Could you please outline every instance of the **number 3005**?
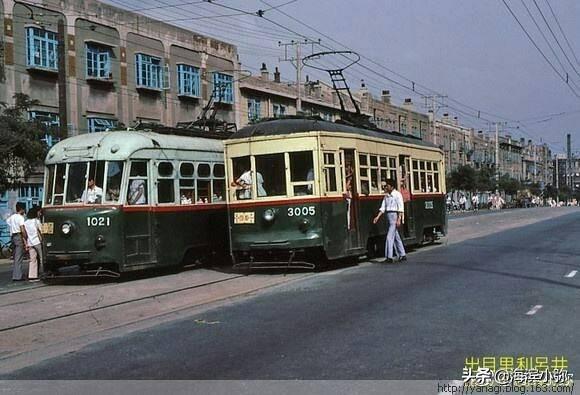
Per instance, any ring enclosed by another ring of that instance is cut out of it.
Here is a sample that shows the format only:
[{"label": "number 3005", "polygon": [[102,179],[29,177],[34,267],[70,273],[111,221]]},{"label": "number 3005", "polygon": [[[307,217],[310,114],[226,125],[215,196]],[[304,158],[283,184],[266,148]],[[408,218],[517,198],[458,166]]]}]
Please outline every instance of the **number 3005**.
[{"label": "number 3005", "polygon": [[288,208],[288,215],[289,217],[298,216],[312,216],[316,215],[315,206],[309,206],[307,207],[292,207]]}]

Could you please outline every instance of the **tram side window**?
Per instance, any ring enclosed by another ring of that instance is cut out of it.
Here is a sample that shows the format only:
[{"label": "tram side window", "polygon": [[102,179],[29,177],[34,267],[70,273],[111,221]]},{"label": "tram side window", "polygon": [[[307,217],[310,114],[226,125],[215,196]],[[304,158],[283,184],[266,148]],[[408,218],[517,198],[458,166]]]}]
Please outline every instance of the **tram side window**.
[{"label": "tram side window", "polygon": [[290,163],[291,182],[294,196],[311,195],[314,193],[314,179],[313,156],[312,151],[304,151],[302,152],[293,152],[289,153]]},{"label": "tram side window", "polygon": [[338,192],[337,183],[336,170],[336,166],[335,153],[331,152],[325,152],[323,156],[324,158],[324,170],[325,184],[326,192]]},{"label": "tram side window", "polygon": [[113,202],[115,203],[119,201],[121,188],[122,176],[123,176],[124,162],[120,161],[109,161],[107,164],[107,171],[106,190],[105,198],[107,202]]},{"label": "tram side window", "polygon": [[359,166],[361,189],[361,193],[364,195],[368,195],[370,192],[370,182],[369,173],[368,158],[367,154],[359,154]]},{"label": "tram side window", "polygon": [[439,174],[437,162],[417,160],[413,160],[413,187],[415,191],[430,193],[439,191]]},{"label": "tram side window", "polygon": [[173,163],[169,162],[160,162],[158,165],[158,181],[157,185],[158,199],[158,203],[175,203],[174,175],[174,168]]},{"label": "tram side window", "polygon": [[64,196],[65,177],[66,171],[66,164],[57,164],[56,166],[55,179],[54,194],[54,198],[53,205],[59,205],[63,204]]},{"label": "tram side window", "polygon": [[[211,194],[211,180],[209,179],[210,175],[210,165],[206,163],[200,163],[197,167],[197,202],[198,204],[205,203],[209,203]],[[206,179],[200,179],[202,178],[208,178]]]},{"label": "tram side window", "polygon": [[148,199],[147,190],[148,192],[147,184],[148,174],[147,169],[148,161],[133,161],[131,163],[129,183],[127,198],[127,203],[130,205],[144,205],[148,203]]},{"label": "tram side window", "polygon": [[225,194],[225,169],[224,165],[220,163],[221,164],[214,164],[213,168],[212,193],[212,202],[223,202]]},{"label": "tram side window", "polygon": [[52,204],[52,197],[53,187],[55,175],[55,165],[49,165],[46,170],[47,174],[46,180],[46,184],[44,189],[45,191],[45,204]]},{"label": "tram side window", "polygon": [[287,194],[286,187],[285,158],[283,153],[260,155],[255,156],[257,193],[258,197],[265,196],[284,196]]},{"label": "tram side window", "polygon": [[252,199],[252,178],[250,168],[250,156],[232,158],[232,166],[234,180],[233,178],[232,182],[230,186],[235,187],[235,199],[239,200]]},{"label": "tram side window", "polygon": [[180,179],[179,183],[180,191],[180,204],[195,204],[195,182],[194,178],[195,168],[193,163],[189,162],[185,162],[180,164]]},{"label": "tram side window", "polygon": [[379,173],[379,168],[378,157],[375,155],[370,155],[370,191],[372,194],[380,193],[379,184],[380,186]]}]

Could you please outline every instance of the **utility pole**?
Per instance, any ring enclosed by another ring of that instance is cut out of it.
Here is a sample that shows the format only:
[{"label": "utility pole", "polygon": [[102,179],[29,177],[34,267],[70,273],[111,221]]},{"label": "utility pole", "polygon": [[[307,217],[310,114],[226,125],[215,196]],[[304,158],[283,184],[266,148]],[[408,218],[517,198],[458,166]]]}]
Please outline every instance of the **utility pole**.
[{"label": "utility pole", "polygon": [[65,42],[66,44],[66,37],[65,24],[63,19],[59,17],[58,24],[57,38],[58,44],[58,91],[59,113],[59,132],[61,138],[67,138],[68,136],[67,98],[67,79],[66,66],[67,56]]},{"label": "utility pole", "polygon": [[[292,40],[288,43],[283,43],[279,41],[278,44],[279,46],[283,46],[285,54],[284,59],[280,58],[279,61],[287,61],[291,63],[296,69],[296,89],[297,91],[296,108],[297,113],[302,112],[302,96],[301,92],[302,70],[303,65],[302,62],[302,45],[312,45],[312,53],[314,53],[314,45],[320,44],[320,39],[316,41],[311,40],[307,39],[301,40]],[[288,56],[288,48],[292,46],[295,50],[295,56]]]},{"label": "utility pole", "polygon": [[495,122],[495,162],[496,178],[496,182],[499,182],[500,175],[499,162],[499,123]]},{"label": "utility pole", "polygon": [[437,146],[436,122],[436,115],[437,111],[448,106],[443,101],[448,97],[445,95],[430,95],[428,96],[423,96],[425,102],[425,106],[432,114],[432,123],[433,143]]}]

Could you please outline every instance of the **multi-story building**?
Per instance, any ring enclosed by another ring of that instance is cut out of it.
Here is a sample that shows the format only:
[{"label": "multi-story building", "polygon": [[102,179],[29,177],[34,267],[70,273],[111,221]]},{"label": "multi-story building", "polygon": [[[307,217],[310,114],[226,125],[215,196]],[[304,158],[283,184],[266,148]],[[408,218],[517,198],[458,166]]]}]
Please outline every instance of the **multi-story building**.
[{"label": "multi-story building", "polygon": [[536,183],[543,187],[552,183],[552,169],[551,151],[547,145],[548,144],[534,144],[532,140],[525,141],[525,139],[521,139],[520,142],[523,147],[522,156],[522,181],[529,183]]},{"label": "multi-story building", "polygon": [[567,187],[573,192],[577,192],[580,191],[580,158],[573,157],[569,159],[566,154],[557,154],[553,161],[554,186],[560,189]]},{"label": "multi-story building", "polygon": [[[261,75],[251,77],[241,80],[239,84],[240,90],[241,126],[265,118],[271,118],[286,115],[296,115],[297,89],[295,83],[283,82],[277,68],[272,77],[263,63],[261,70]],[[359,90],[353,93],[354,99],[361,112],[366,115],[380,128],[408,135],[422,137],[427,131],[429,123],[427,115],[414,110],[412,101],[408,98],[403,105],[397,106],[391,103],[388,91],[384,91],[381,99],[375,99],[364,85]],[[307,115],[317,115],[326,120],[333,121],[339,118],[341,109],[338,95],[330,85],[322,81],[311,81],[307,79],[301,87],[301,98],[302,112]],[[348,111],[354,111],[354,107],[348,98],[343,96],[343,100]]]},{"label": "multi-story building", "polygon": [[[237,48],[233,45],[208,37],[94,0],[36,0],[34,4],[5,0],[0,0],[0,102],[12,104],[14,95],[22,92],[38,102],[27,115],[66,133],[58,137],[101,131],[121,125],[130,126],[139,121],[152,122],[173,126],[180,121],[195,121],[215,90],[221,117],[228,122],[236,122],[237,86],[234,76],[238,65]],[[14,191],[4,195],[0,201],[0,206],[13,206],[17,199],[32,204],[37,202],[42,193],[41,174],[26,180],[21,193],[14,199]]]}]

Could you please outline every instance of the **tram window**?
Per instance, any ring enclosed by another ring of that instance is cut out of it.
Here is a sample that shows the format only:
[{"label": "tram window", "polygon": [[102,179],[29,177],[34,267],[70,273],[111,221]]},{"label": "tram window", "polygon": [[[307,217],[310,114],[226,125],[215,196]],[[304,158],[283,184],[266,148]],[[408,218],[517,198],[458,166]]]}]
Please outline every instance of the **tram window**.
[{"label": "tram window", "polygon": [[148,161],[131,161],[130,176],[127,195],[127,203],[130,205],[143,205],[148,203],[148,195],[147,178],[148,174],[147,169]]},{"label": "tram window", "polygon": [[183,177],[190,178],[194,176],[194,164],[189,162],[185,162],[180,165],[180,177]]},{"label": "tram window", "polygon": [[388,178],[389,180],[389,173],[387,169],[382,169],[380,170],[380,174],[381,184],[383,184]]},{"label": "tram window", "polygon": [[[426,192],[426,174],[425,172],[421,172],[420,175],[420,188],[421,192]],[[422,161],[421,163],[423,163]]]},{"label": "tram window", "polygon": [[435,161],[433,164],[433,169],[434,171],[438,171],[438,165]]},{"label": "tram window", "polygon": [[124,165],[123,161],[109,161],[107,167],[107,175],[106,186],[107,190],[106,195],[106,200],[109,202],[117,202],[119,201],[122,178]]},{"label": "tram window", "polygon": [[87,162],[79,163],[73,163],[69,164],[69,167],[67,179],[66,203],[77,202],[81,202],[81,197],[86,188],[87,166]]},{"label": "tram window", "polygon": [[87,179],[87,187],[83,191],[80,199],[83,203],[92,204],[99,204],[103,201],[103,196],[104,176],[105,162],[103,161],[98,161],[96,162],[90,162],[89,167]]},{"label": "tram window", "polygon": [[202,163],[198,165],[197,173],[199,177],[210,177],[210,168],[209,164],[203,163]]},{"label": "tram window", "polygon": [[179,181],[180,189],[180,204],[195,204],[195,179],[182,179]]},{"label": "tram window", "polygon": [[324,153],[324,170],[325,184],[326,192],[338,192],[337,185],[336,173],[335,158],[335,153]]},{"label": "tram window", "polygon": [[425,170],[425,161],[419,161],[419,169],[421,170]]},{"label": "tram window", "polygon": [[434,188],[433,192],[439,192],[439,173],[437,172],[435,173],[434,174],[434,178],[433,176],[434,182]]},{"label": "tram window", "polygon": [[374,167],[378,166],[378,160],[377,156],[371,155],[370,158],[370,166],[376,166]]},{"label": "tram window", "polygon": [[291,180],[294,196],[305,195],[309,195],[313,194],[314,180],[314,173],[312,151],[304,151],[302,152],[293,152],[289,153],[290,162]]},{"label": "tram window", "polygon": [[366,154],[360,154],[359,157],[359,165],[362,166],[366,166],[368,165],[367,156]]},{"label": "tram window", "polygon": [[286,195],[286,178],[284,153],[272,154],[255,156],[256,170],[256,178],[257,192],[258,197],[263,196],[282,196]]},{"label": "tram window", "polygon": [[157,186],[158,192],[158,203],[175,203],[174,183],[174,179],[163,179],[159,178]]},{"label": "tram window", "polygon": [[208,203],[210,200],[210,181],[208,180],[197,180],[197,198],[196,203],[200,204],[204,203]]},{"label": "tram window", "polygon": [[386,168],[387,167],[388,167],[387,157],[383,156],[381,156],[380,159],[380,167]]},{"label": "tram window", "polygon": [[426,170],[431,171],[432,169],[432,162],[426,162]]},{"label": "tram window", "polygon": [[[371,193],[379,193],[379,184],[380,186],[379,178],[379,174],[378,169],[371,169]],[[372,164],[372,159],[371,162]]]},{"label": "tram window", "polygon": [[369,185],[369,181],[367,180],[361,180],[361,193],[365,195],[368,195],[370,190]]},{"label": "tram window", "polygon": [[360,176],[363,177],[368,177],[368,169],[366,168],[360,168]]},{"label": "tram window", "polygon": [[136,161],[131,163],[130,177],[147,177],[147,162],[145,161]]},{"label": "tram window", "polygon": [[417,191],[420,191],[419,174],[419,172],[417,171],[413,171],[413,189]]},{"label": "tram window", "polygon": [[239,200],[248,199],[252,199],[252,178],[250,170],[250,156],[244,156],[246,157],[232,158],[233,174],[234,178],[233,178],[231,186],[236,188],[235,192],[236,192],[235,198]]},{"label": "tram window", "polygon": [[225,188],[225,180],[221,179],[214,179],[213,181],[212,202],[223,202],[224,200]]},{"label": "tram window", "polygon": [[225,168],[223,164],[215,164],[213,168],[213,173],[214,177],[221,178],[225,177]]},{"label": "tram window", "polygon": [[47,175],[45,189],[45,204],[51,204],[52,202],[52,194],[55,175],[55,165],[49,165],[47,168]]},{"label": "tram window", "polygon": [[173,170],[174,168],[172,163],[170,162],[160,162],[158,165],[158,173],[160,177],[173,177]]},{"label": "tram window", "polygon": [[392,169],[396,169],[396,159],[391,157],[390,159],[389,157],[389,167],[394,168]]}]

